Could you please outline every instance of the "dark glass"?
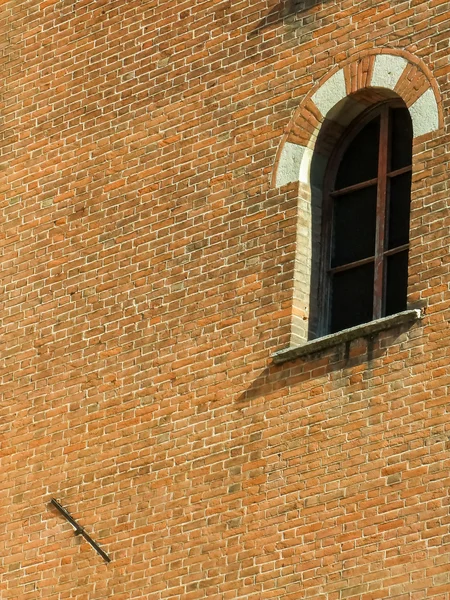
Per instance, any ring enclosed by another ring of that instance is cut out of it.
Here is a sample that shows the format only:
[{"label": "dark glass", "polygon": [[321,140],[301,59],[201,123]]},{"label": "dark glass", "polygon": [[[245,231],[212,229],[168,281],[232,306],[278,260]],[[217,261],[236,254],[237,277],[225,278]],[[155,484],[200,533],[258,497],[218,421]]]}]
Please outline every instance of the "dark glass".
[{"label": "dark glass", "polygon": [[362,128],[362,130],[353,138],[344,154],[339,166],[335,183],[335,190],[345,188],[355,184],[377,178],[378,166],[379,140],[380,132],[380,119],[378,115]]},{"label": "dark glass", "polygon": [[390,170],[393,171],[408,166],[412,165],[412,144],[413,134],[411,117],[407,108],[396,108],[391,110],[391,159]]},{"label": "dark glass", "polygon": [[365,265],[350,269],[333,275],[332,280],[331,332],[331,333],[363,323],[371,321],[373,317],[374,266],[372,262]]},{"label": "dark glass", "polygon": [[377,186],[370,187],[337,197],[333,201],[333,240],[331,266],[335,267],[373,256],[375,251],[376,212]]},{"label": "dark glass", "polygon": [[389,183],[388,226],[388,238],[387,242],[388,249],[392,249],[409,242],[410,206],[411,184],[411,171],[390,179]]},{"label": "dark glass", "polygon": [[406,250],[387,257],[386,289],[385,308],[385,314],[389,315],[406,310],[407,304],[408,263],[408,251]]}]

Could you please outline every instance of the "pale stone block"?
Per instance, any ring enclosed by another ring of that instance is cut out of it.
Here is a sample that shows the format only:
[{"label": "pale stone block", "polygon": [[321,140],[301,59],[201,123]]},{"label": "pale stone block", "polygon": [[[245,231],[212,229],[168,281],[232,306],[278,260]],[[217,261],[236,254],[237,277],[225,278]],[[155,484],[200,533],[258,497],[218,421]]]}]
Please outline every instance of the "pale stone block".
[{"label": "pale stone block", "polygon": [[429,88],[426,92],[419,97],[413,105],[409,109],[413,125],[414,138],[433,131],[439,128],[439,115],[438,108],[434,93],[432,88]]},{"label": "pale stone block", "polygon": [[341,69],[326,81],[317,91],[312,97],[312,100],[315,104],[323,116],[326,116],[331,109],[341,100],[347,96],[344,71]]},{"label": "pale stone block", "polygon": [[294,144],[290,142],[286,142],[283,147],[278,166],[276,180],[276,187],[280,187],[289,183],[299,181],[301,165],[306,148],[300,145]]},{"label": "pale stone block", "polygon": [[407,64],[407,60],[405,58],[398,56],[386,54],[381,54],[376,56],[371,82],[371,87],[379,87],[394,90]]}]

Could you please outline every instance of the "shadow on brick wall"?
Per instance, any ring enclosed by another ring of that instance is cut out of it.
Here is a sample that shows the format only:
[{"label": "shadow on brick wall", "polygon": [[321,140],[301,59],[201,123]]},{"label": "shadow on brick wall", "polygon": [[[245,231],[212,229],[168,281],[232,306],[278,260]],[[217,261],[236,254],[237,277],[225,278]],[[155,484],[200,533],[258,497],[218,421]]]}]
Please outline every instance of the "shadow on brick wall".
[{"label": "shadow on brick wall", "polygon": [[335,0],[284,0],[276,5],[257,25],[250,35],[252,37],[259,35],[265,30],[270,28],[287,20],[299,20],[298,25],[302,27],[302,18],[306,16],[311,10],[335,2]]},{"label": "shadow on brick wall", "polygon": [[[343,342],[330,349],[283,363],[279,365],[269,364],[242,394],[238,398],[238,403],[244,403],[258,399],[275,397],[285,393],[286,389],[305,386],[311,390],[311,385],[307,383],[318,380],[322,382],[332,373],[340,372],[345,382],[351,374],[358,373],[367,381],[371,379],[373,370],[380,367],[388,349],[398,342],[398,338],[409,330],[410,325],[404,324],[383,332],[348,342]],[[386,371],[390,370],[388,365]],[[335,382],[336,377],[332,377]]]}]

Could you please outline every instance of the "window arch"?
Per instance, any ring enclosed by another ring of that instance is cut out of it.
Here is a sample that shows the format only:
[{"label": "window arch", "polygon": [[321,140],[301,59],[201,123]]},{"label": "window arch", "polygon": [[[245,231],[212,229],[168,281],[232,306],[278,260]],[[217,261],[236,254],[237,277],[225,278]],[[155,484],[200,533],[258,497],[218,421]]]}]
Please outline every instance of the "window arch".
[{"label": "window arch", "polygon": [[358,117],[347,129],[336,146],[325,175],[322,223],[322,264],[319,294],[323,324],[322,331],[332,333],[402,311],[406,309],[413,132],[410,113],[401,100],[390,100],[378,104]]}]

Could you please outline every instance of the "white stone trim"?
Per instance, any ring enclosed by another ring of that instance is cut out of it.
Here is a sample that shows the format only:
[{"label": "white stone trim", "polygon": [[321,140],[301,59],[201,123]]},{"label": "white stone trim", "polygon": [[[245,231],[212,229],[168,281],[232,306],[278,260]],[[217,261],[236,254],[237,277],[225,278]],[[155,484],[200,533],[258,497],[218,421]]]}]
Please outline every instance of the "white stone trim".
[{"label": "white stone trim", "polygon": [[305,148],[305,151],[302,158],[300,166],[299,180],[301,183],[308,184],[310,183],[310,172],[311,164],[313,157],[314,153],[313,149],[309,148]]},{"label": "white stone trim", "polygon": [[306,148],[300,145],[294,144],[290,142],[286,142],[283,147],[278,165],[276,179],[276,187],[280,187],[289,183],[299,181],[302,161]]},{"label": "white stone trim", "polygon": [[400,56],[385,54],[380,54],[376,56],[370,85],[373,87],[379,87],[394,90],[398,82],[408,63],[406,59]]},{"label": "white stone trim", "polygon": [[432,88],[431,87],[425,92],[424,92],[409,109],[413,125],[413,130],[414,138],[436,130],[439,126],[439,111],[435,96]]},{"label": "white stone trim", "polygon": [[326,81],[315,93],[312,97],[312,100],[323,116],[326,116],[331,109],[341,100],[345,98],[347,95],[344,71],[345,70],[341,69]]}]

